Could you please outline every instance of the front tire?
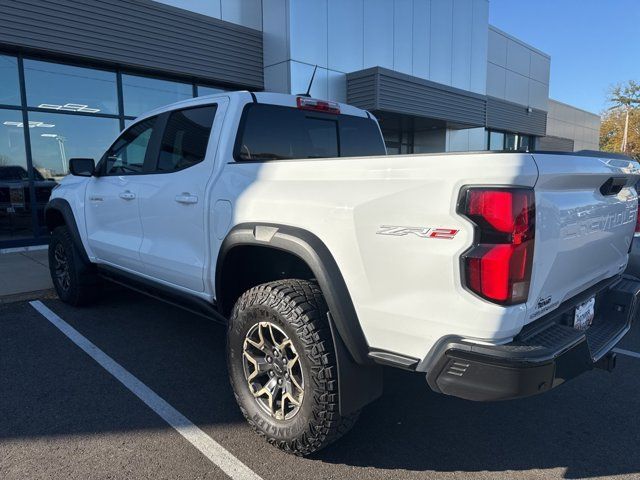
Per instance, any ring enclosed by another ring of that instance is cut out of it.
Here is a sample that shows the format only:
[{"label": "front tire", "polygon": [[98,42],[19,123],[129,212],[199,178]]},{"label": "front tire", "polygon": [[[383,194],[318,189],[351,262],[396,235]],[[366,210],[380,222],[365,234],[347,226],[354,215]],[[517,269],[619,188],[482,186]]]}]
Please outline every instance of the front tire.
[{"label": "front tire", "polygon": [[318,451],[342,436],[351,428],[357,419],[359,412],[346,416],[340,416],[336,356],[327,316],[328,310],[322,293],[315,283],[303,280],[289,279],[260,285],[245,292],[238,300],[233,310],[228,329],[227,356],[231,383],[241,411],[253,429],[270,443],[285,451],[303,456]]},{"label": "front tire", "polygon": [[96,299],[100,289],[101,283],[93,265],[85,262],[72,239],[68,226],[58,226],[53,231],[50,238],[48,255],[50,272],[53,284],[58,296],[64,302],[76,306],[89,304]]}]

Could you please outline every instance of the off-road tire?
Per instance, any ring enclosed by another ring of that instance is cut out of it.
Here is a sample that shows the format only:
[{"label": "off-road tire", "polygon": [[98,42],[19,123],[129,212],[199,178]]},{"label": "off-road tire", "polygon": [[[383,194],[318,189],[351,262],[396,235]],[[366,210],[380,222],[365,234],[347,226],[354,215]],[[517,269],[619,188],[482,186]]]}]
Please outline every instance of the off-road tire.
[{"label": "off-road tire", "polygon": [[[87,305],[94,301],[98,296],[101,286],[101,280],[97,273],[94,265],[85,262],[72,239],[68,226],[58,226],[53,231],[50,238],[48,255],[49,261],[49,267],[53,284],[58,296],[64,302],[76,306]],[[63,282],[55,270],[60,266],[56,254],[58,249],[63,252],[68,265],[68,282]]]},{"label": "off-road tire", "polygon": [[[237,401],[243,414],[252,428],[270,443],[287,452],[302,456],[312,454],[333,442],[349,431],[359,417],[359,412],[344,416],[340,416],[336,355],[327,316],[328,311],[321,289],[313,282],[295,279],[285,279],[257,286],[244,293],[235,304],[229,323],[227,341],[227,357],[231,384]],[[287,334],[299,355],[305,379],[304,394],[300,408],[293,418],[286,420],[274,418],[262,409],[252,394],[243,369],[243,347],[246,334],[257,322],[271,322]]]}]

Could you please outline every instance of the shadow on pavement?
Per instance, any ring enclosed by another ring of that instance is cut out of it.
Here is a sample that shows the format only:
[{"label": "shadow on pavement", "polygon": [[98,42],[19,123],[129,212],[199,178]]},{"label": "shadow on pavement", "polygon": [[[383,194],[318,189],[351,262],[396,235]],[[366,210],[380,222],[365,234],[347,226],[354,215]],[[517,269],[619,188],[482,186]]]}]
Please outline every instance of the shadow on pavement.
[{"label": "shadow on pavement", "polygon": [[[385,395],[365,410],[353,431],[336,444],[302,462],[334,464],[413,472],[495,472],[537,469],[566,468],[565,478],[581,478],[605,475],[640,474],[640,439],[639,394],[640,361],[622,357],[614,374],[594,371],[541,397],[502,403],[474,403],[430,393],[422,375],[392,370],[385,371]],[[227,378],[224,349],[224,327],[131,292],[113,288],[94,308],[74,309],[53,300],[47,303],[63,318],[200,427],[227,424],[229,440],[237,433],[230,428],[233,424],[247,442],[263,442],[248,431],[236,405]],[[0,405],[3,419],[0,428],[0,440],[4,438],[164,427],[164,423],[78,349],[70,348],[68,341],[24,303],[22,307],[2,307],[0,319],[2,356]]]}]

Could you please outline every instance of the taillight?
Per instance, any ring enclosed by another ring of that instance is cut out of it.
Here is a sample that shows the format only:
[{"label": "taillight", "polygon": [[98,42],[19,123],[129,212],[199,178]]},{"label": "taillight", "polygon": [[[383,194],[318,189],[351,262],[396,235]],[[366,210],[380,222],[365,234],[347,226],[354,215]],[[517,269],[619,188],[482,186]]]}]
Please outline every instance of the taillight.
[{"label": "taillight", "polygon": [[640,198],[639,200],[639,207],[637,211],[636,223],[635,228],[634,237],[640,237]]},{"label": "taillight", "polygon": [[473,246],[462,255],[462,270],[465,287],[483,298],[496,303],[508,305],[526,302],[531,278],[535,229],[535,216],[534,193],[532,189],[522,188],[500,188],[468,187],[463,190],[457,211],[475,224],[475,241]]},{"label": "taillight", "polygon": [[297,107],[300,109],[317,111],[327,113],[335,114],[339,114],[340,112],[339,104],[337,102],[320,100],[307,97],[297,97]]}]

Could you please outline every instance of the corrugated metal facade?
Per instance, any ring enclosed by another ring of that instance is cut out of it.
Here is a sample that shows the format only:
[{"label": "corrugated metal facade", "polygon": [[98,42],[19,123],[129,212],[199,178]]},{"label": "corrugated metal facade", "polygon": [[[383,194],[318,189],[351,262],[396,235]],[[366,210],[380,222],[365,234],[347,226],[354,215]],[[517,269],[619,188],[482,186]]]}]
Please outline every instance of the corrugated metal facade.
[{"label": "corrugated metal facade", "polygon": [[457,125],[472,127],[481,127],[485,125],[486,111],[486,100],[484,96],[476,94],[379,67],[375,67],[347,74],[347,102],[356,106],[370,110],[376,110],[441,120]]},{"label": "corrugated metal facade", "polygon": [[263,89],[263,53],[262,32],[147,0],[5,0],[0,3],[0,44],[32,51],[63,55],[85,61],[94,61],[153,72],[166,73],[258,89]]},{"label": "corrugated metal facade", "polygon": [[527,107],[489,96],[487,98],[487,120],[486,124],[487,128],[499,130],[505,130],[525,134],[540,136],[544,136],[546,133],[547,112],[532,108],[530,113]]}]

